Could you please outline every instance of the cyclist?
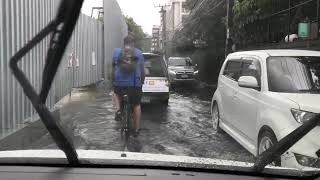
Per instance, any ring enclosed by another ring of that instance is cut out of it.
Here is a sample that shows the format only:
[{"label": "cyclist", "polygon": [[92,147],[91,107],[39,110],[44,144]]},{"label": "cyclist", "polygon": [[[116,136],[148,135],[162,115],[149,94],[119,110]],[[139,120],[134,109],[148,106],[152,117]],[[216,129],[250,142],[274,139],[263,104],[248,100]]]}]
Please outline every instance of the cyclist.
[{"label": "cyclist", "polygon": [[125,94],[127,94],[129,98],[129,102],[133,105],[133,110],[134,132],[134,136],[138,136],[140,130],[141,108],[140,104],[141,102],[142,90],[142,86],[144,82],[145,77],[144,70],[144,58],[142,53],[139,49],[135,48],[135,44],[134,39],[132,35],[128,35],[124,40],[124,44],[123,48],[116,48],[114,51],[112,61],[112,76],[114,95],[115,106],[116,106],[115,120],[119,121],[121,117],[120,109],[120,105],[121,97]]}]

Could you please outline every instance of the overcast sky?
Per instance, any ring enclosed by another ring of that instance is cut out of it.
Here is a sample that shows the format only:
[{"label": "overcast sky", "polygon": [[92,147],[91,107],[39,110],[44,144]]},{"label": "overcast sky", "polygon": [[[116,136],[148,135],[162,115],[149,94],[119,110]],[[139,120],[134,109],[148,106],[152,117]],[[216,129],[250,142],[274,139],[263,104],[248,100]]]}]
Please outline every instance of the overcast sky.
[{"label": "overcast sky", "polygon": [[[153,25],[159,25],[160,23],[160,16],[159,12],[160,8],[155,8],[154,5],[164,4],[167,0],[117,0],[124,15],[127,15],[133,18],[136,23],[141,26],[142,26],[144,32],[151,34]],[[102,6],[102,1],[104,0],[85,0],[83,7],[82,12],[90,16],[91,14],[91,8],[97,6]]]}]

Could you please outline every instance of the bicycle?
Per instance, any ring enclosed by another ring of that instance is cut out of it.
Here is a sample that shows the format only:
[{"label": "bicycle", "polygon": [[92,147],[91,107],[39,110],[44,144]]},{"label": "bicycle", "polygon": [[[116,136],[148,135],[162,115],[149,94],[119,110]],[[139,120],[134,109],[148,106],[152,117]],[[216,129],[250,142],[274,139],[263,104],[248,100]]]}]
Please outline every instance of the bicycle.
[{"label": "bicycle", "polygon": [[130,136],[130,132],[132,131],[133,120],[132,116],[133,114],[133,107],[131,103],[130,105],[130,100],[127,92],[126,92],[121,96],[120,107],[120,114],[121,120],[120,118],[121,131],[121,135],[122,139],[124,136],[124,149],[128,148],[128,145]]},{"label": "bicycle", "polygon": [[130,133],[128,132],[131,130],[132,112],[132,108],[130,104],[129,103],[129,98],[127,94],[124,94],[121,98],[120,107],[121,121],[120,119],[121,125],[121,131]]}]

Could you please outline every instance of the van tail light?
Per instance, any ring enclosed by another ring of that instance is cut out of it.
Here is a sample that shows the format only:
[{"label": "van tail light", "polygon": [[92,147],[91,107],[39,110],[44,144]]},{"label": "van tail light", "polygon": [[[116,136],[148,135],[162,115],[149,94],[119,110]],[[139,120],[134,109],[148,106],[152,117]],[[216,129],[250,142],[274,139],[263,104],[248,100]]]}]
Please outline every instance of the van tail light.
[{"label": "van tail light", "polygon": [[165,85],[169,87],[170,84],[168,80],[165,80]]}]

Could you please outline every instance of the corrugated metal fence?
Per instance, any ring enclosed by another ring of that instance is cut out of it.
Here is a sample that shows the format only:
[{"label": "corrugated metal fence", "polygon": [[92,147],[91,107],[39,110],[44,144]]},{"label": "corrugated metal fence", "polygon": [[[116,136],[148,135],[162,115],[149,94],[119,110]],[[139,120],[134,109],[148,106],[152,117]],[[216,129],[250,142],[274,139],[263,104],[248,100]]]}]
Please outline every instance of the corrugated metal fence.
[{"label": "corrugated metal fence", "polygon": [[[55,99],[60,100],[64,96],[70,91],[72,87],[78,87],[88,85],[98,81],[102,78],[103,64],[104,57],[103,48],[103,24],[100,22],[91,18],[91,17],[81,14],[78,20],[75,30],[65,53],[64,60],[61,65],[55,81]],[[74,59],[73,66],[70,66],[69,61],[72,53]]]},{"label": "corrugated metal fence", "polygon": [[[4,133],[23,126],[25,121],[35,119],[36,114],[28,99],[24,95],[21,87],[14,78],[8,65],[9,60],[12,55],[24,45],[55,17],[56,10],[59,4],[60,0],[1,0],[0,3],[0,95],[0,132]],[[69,93],[72,87],[82,86],[90,84],[95,82],[102,78],[103,44],[103,24],[85,15],[81,15],[65,54],[64,59],[60,67],[53,86],[52,87],[46,104],[52,108],[56,102]],[[40,85],[41,87],[42,72],[49,43],[49,37],[47,37],[29,53],[23,59],[19,64],[39,93]],[[73,67],[68,67],[68,62],[71,56],[76,60]]]}]

